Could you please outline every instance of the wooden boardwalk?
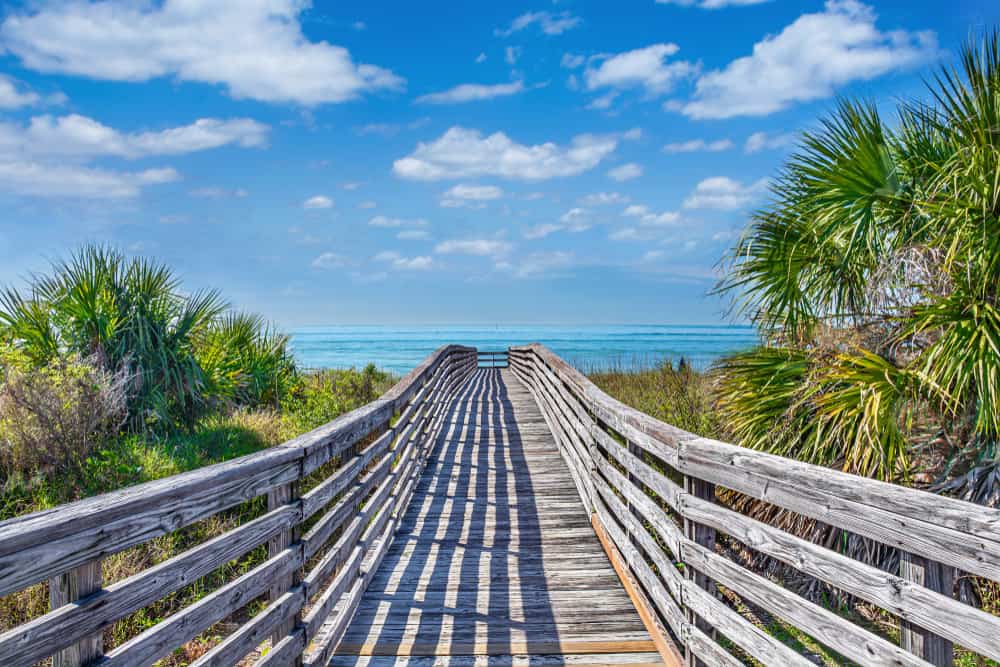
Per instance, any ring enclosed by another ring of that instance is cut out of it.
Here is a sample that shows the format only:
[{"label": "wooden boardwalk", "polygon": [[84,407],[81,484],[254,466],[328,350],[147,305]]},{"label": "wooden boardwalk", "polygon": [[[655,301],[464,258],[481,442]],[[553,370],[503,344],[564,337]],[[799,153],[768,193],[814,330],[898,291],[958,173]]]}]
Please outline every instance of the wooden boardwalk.
[{"label": "wooden boardwalk", "polygon": [[510,370],[480,368],[471,375],[449,405],[444,427],[434,443],[425,469],[388,552],[373,577],[330,665],[425,665],[594,665],[599,664],[660,665],[660,656],[596,536],[565,463],[534,399]]}]

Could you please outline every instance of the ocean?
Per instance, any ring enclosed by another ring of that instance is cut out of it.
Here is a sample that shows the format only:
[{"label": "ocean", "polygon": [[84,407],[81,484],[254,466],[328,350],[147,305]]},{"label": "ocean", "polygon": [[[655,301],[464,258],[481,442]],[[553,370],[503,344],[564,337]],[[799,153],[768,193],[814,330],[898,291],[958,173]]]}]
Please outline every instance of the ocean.
[{"label": "ocean", "polygon": [[577,367],[586,371],[611,368],[631,369],[651,366],[667,360],[677,363],[682,357],[699,369],[704,369],[721,356],[752,347],[758,341],[756,331],[749,326],[607,325],[563,326],[320,326],[299,328],[292,331],[291,346],[298,362],[306,368],[335,368],[358,367],[373,363],[380,368],[401,374],[411,369],[436,348],[447,343],[465,344],[484,350],[502,350],[512,345],[540,342]]}]

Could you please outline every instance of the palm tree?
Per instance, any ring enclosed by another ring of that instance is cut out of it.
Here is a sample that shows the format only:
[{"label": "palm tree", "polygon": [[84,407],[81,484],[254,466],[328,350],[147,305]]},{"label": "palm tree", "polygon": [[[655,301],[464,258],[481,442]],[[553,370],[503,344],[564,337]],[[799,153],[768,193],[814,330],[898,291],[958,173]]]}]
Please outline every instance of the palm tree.
[{"label": "palm tree", "polygon": [[941,487],[972,500],[995,503],[1000,475],[996,444],[1000,426],[1000,90],[1000,36],[996,32],[964,48],[958,67],[942,69],[927,82],[931,102],[905,101],[897,104],[897,117],[888,123],[873,104],[845,101],[813,132],[807,133],[773,183],[771,203],[754,214],[747,229],[727,258],[728,272],[719,289],[734,296],[737,309],[755,322],[762,332],[763,346],[725,360],[717,368],[719,406],[733,436],[744,445],[887,480],[910,481],[914,455],[934,446],[947,464],[936,469]]}]

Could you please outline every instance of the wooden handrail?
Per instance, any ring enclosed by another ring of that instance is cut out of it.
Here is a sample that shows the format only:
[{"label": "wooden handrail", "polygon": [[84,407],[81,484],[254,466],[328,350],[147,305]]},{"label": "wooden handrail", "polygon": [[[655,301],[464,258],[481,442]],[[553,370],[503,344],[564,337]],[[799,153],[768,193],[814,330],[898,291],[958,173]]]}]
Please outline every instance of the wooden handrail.
[{"label": "wooden handrail", "polygon": [[[444,421],[447,397],[477,367],[475,348],[445,346],[437,350],[379,399],[286,443],[255,454],[0,523],[0,597],[44,581],[60,588],[51,595],[52,611],[0,635],[0,666],[32,665],[52,655],[61,667],[89,664],[133,666],[151,664],[263,594],[269,595],[269,605],[194,663],[200,665],[235,664],[271,634],[273,647],[261,663],[323,664],[340,635],[324,622],[336,605],[355,605],[386,547],[425,460],[427,443]],[[101,587],[100,566],[102,559],[265,495],[268,499],[266,513],[122,581]],[[186,586],[264,543],[269,545],[267,560],[103,655],[99,639],[106,626]],[[317,470],[325,476],[315,483]]]},{"label": "wooden handrail", "polygon": [[[644,597],[643,604],[653,608],[691,664],[722,665],[743,664],[714,636],[718,634],[765,665],[813,664],[722,602],[719,586],[762,608],[853,661],[865,665],[952,665],[953,643],[992,660],[1000,660],[1000,618],[953,599],[952,570],[1000,581],[1000,510],[868,479],[700,437],[659,421],[613,399],[543,345],[510,348],[511,369],[535,397],[569,465],[582,500],[626,562]],[[717,533],[886,611],[900,621],[900,646],[750,570],[723,553]],[[899,550],[902,562],[899,575],[884,571],[740,513],[716,501],[716,488],[731,490]]]}]

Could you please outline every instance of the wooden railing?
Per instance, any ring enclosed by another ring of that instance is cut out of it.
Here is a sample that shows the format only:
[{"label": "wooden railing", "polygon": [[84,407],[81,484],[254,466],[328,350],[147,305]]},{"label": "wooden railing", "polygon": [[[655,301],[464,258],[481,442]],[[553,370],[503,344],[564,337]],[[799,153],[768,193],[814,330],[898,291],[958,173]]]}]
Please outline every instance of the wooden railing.
[{"label": "wooden railing", "polygon": [[[1000,582],[1000,511],[746,449],[697,436],[658,421],[609,397],[543,345],[510,348],[511,370],[532,391],[570,467],[581,498],[632,593],[668,664],[741,665],[747,655],[765,665],[811,665],[815,664],[727,604],[722,595],[754,605],[859,665],[952,665],[954,645],[993,660],[1000,660],[1000,618],[952,598],[958,572]],[[736,511],[717,500],[734,492],[819,522],[899,551],[899,573],[889,573],[841,553],[835,544],[819,545]],[[825,606],[816,604],[743,565],[732,553],[735,547],[776,560],[804,575],[885,611],[885,619],[895,619],[899,641],[892,641]]]},{"label": "wooden railing", "polygon": [[509,362],[507,350],[489,351],[481,351],[477,351],[478,363],[479,368],[504,368],[508,366]]},{"label": "wooden railing", "polygon": [[[0,666],[34,665],[52,655],[55,667],[91,665],[148,666],[256,600],[266,599],[266,605],[191,664],[200,666],[237,664],[271,636],[271,649],[256,659],[259,665],[324,665],[351,617],[370,578],[380,562],[421,471],[434,434],[445,420],[448,395],[477,367],[475,349],[448,345],[438,350],[379,399],[280,446],[234,460],[0,523],[0,597],[47,581],[52,611],[0,635]],[[102,560],[219,514],[256,504],[258,515],[228,531],[123,580],[102,585]],[[266,559],[105,653],[100,639],[105,628],[184,588],[266,544]]]}]

